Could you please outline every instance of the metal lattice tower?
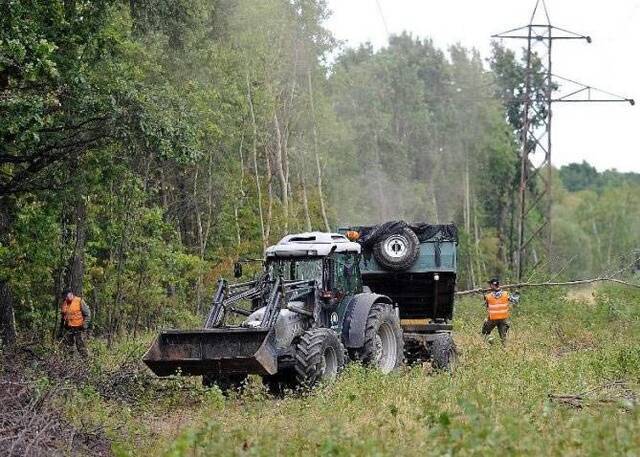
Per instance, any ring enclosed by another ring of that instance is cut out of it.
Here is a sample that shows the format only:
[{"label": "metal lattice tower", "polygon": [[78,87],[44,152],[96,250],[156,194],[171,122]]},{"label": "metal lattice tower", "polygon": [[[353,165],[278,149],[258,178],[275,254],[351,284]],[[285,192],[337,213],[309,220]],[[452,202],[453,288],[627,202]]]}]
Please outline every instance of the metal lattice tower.
[{"label": "metal lattice tower", "polygon": [[[549,259],[552,241],[551,220],[552,195],[551,138],[552,114],[552,104],[560,102],[628,102],[634,104],[633,100],[583,84],[567,78],[558,77],[552,73],[552,43],[557,40],[584,40],[591,44],[591,37],[552,25],[545,0],[537,0],[528,25],[512,29],[492,36],[492,38],[526,40],[526,63],[524,79],[524,98],[520,101],[522,105],[521,151],[520,164],[520,179],[518,191],[518,207],[517,244],[514,257],[517,276],[520,280],[527,265],[532,264],[534,269],[541,263],[542,257],[537,255],[532,245],[535,240],[542,241]],[[563,95],[555,94],[559,86],[556,80],[573,87]],[[532,222],[528,216],[536,209],[542,220]],[[530,250],[534,255],[528,256]]]}]

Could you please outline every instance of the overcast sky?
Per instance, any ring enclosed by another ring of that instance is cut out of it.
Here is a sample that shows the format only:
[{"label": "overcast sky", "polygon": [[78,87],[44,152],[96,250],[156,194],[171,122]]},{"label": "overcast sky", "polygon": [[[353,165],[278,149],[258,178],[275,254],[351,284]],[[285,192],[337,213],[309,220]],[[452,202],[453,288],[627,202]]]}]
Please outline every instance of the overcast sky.
[{"label": "overcast sky", "polygon": [[[639,102],[634,108],[625,103],[605,104],[555,104],[553,122],[553,162],[555,166],[586,160],[600,170],[615,168],[619,170],[640,172],[640,0],[546,0],[553,25],[592,36],[593,44],[582,41],[554,41],[553,73],[635,99]],[[381,15],[375,0],[327,0],[333,14],[327,25],[337,38],[351,47],[369,41],[377,48],[386,44],[385,21],[389,34],[399,33],[405,30],[421,37],[431,37],[441,48],[457,42],[469,47],[477,47],[484,57],[488,56],[491,35],[528,23],[536,0],[378,0],[382,11]],[[525,44],[509,39],[505,44],[515,47]]]}]

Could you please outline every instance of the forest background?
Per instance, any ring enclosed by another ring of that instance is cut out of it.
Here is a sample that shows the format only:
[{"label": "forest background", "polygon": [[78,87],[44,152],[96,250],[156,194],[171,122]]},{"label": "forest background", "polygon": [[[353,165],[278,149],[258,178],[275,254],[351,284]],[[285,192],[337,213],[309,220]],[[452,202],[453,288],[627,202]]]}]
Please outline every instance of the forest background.
[{"label": "forest background", "polygon": [[[19,333],[47,339],[55,333],[60,293],[69,286],[85,298],[94,311],[93,332],[108,340],[160,326],[198,325],[218,276],[228,274],[235,259],[260,257],[264,247],[292,231],[333,230],[344,224],[371,224],[393,219],[439,223],[455,222],[460,229],[459,288],[473,288],[497,273],[508,280],[512,273],[519,160],[523,69],[522,55],[494,43],[490,58],[484,61],[477,51],[456,45],[441,50],[429,39],[404,34],[391,36],[386,47],[343,48],[323,25],[330,13],[322,0],[52,0],[3,1],[0,17],[0,326],[2,341],[11,344]],[[526,277],[568,279],[594,276],[628,266],[640,244],[640,174],[596,170],[585,162],[554,169],[553,256],[547,259],[541,246],[532,245],[532,254],[541,260],[539,269],[527,271]],[[541,215],[531,211],[528,222],[533,228]],[[542,91],[542,80],[536,77],[537,91]]]}]

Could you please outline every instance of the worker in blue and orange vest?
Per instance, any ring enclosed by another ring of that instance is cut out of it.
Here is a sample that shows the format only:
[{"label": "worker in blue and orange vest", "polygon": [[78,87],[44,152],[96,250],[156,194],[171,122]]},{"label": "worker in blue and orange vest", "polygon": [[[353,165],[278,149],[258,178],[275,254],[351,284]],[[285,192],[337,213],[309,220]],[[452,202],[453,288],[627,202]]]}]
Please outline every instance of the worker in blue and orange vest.
[{"label": "worker in blue and orange vest", "polygon": [[498,277],[489,280],[490,290],[484,297],[486,308],[487,308],[488,316],[482,327],[482,333],[486,338],[497,326],[502,343],[506,345],[506,340],[510,325],[509,317],[510,319],[511,304],[517,303],[519,299],[518,293],[511,294],[501,289]]},{"label": "worker in blue and orange vest", "polygon": [[88,355],[85,338],[85,333],[88,327],[91,317],[90,309],[84,300],[80,297],[74,295],[73,291],[69,290],[63,293],[63,300],[61,304],[61,329],[63,333],[63,340],[71,349],[75,346],[82,357],[86,358]]}]

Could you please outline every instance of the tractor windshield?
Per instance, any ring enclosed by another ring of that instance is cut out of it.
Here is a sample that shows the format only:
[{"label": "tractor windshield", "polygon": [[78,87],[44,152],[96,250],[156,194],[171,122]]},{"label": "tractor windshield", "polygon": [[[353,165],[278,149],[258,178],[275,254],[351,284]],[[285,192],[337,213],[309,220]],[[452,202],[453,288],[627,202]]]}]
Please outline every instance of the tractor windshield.
[{"label": "tractor windshield", "polygon": [[271,261],[268,265],[269,274],[273,276],[281,274],[285,280],[316,280],[318,284],[322,284],[323,271],[321,258],[293,258],[291,259],[280,259]]}]

